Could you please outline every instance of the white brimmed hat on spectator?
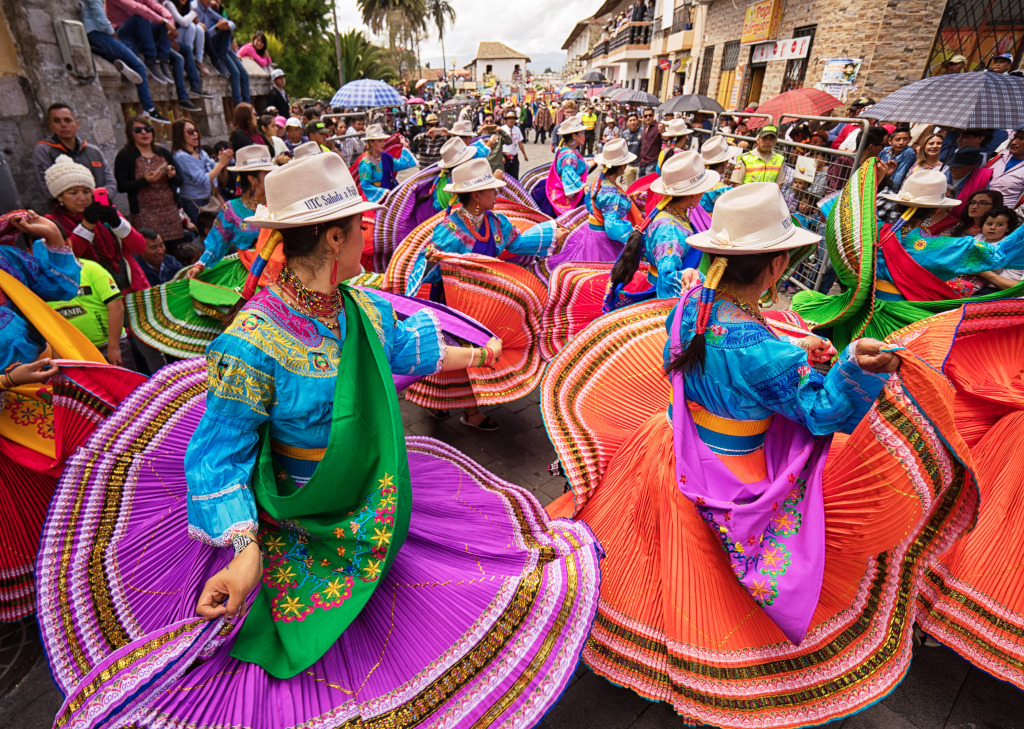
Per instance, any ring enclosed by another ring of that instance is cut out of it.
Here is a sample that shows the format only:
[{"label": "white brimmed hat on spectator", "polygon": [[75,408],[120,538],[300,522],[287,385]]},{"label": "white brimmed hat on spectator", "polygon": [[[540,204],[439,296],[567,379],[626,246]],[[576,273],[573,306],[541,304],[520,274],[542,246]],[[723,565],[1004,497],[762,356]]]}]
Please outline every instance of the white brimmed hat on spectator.
[{"label": "white brimmed hat on spectator", "polygon": [[629,151],[627,141],[621,138],[615,138],[607,142],[601,152],[594,157],[595,163],[610,168],[629,164],[637,159],[637,155]]},{"label": "white brimmed hat on spectator", "polygon": [[732,158],[732,152],[728,143],[724,136],[714,135],[703,143],[700,153],[704,163],[707,166],[718,164],[728,161]]},{"label": "white brimmed hat on spectator", "polygon": [[371,124],[366,129],[364,136],[364,141],[381,140],[389,139],[391,135],[387,134],[384,130],[381,124]]},{"label": "white brimmed hat on spectator", "polygon": [[949,184],[945,174],[937,170],[918,170],[906,178],[898,193],[886,192],[879,196],[903,206],[919,208],[937,208],[954,207],[960,205],[961,201],[949,198],[945,195]]}]

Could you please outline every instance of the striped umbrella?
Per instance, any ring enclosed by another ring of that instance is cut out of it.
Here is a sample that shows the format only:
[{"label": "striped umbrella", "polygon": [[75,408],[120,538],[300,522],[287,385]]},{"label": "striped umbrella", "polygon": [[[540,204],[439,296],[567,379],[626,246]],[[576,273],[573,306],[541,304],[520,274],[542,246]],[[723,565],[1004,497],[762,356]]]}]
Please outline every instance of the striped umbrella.
[{"label": "striped umbrella", "polygon": [[923,79],[904,86],[871,108],[871,118],[916,123],[927,123],[959,129],[1013,129],[1024,124],[1024,78],[987,71],[951,74]]},{"label": "striped umbrella", "polygon": [[372,108],[376,107],[400,105],[403,103],[401,95],[393,88],[385,82],[373,79],[360,79],[346,84],[338,90],[331,100],[330,105],[335,108],[361,108],[365,107]]},{"label": "striped umbrella", "polygon": [[[757,113],[771,115],[778,123],[784,114],[797,114],[813,116],[821,116],[829,114],[833,109],[842,106],[842,101],[823,91],[813,88],[799,88],[786,92],[775,97],[766,102],[757,109]],[[758,128],[766,123],[767,119],[752,117],[747,120],[747,127],[752,128]]]}]

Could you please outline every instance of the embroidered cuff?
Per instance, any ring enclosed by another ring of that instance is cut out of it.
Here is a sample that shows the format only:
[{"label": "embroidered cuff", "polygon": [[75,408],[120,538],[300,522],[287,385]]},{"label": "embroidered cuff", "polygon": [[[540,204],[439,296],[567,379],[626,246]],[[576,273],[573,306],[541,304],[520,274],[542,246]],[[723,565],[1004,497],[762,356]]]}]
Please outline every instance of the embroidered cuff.
[{"label": "embroidered cuff", "polygon": [[73,234],[78,236],[89,242],[93,241],[94,237],[94,231],[88,229],[82,224],[78,224],[74,230]]},{"label": "embroidered cuff", "polygon": [[234,524],[221,534],[215,537],[210,535],[202,529],[189,523],[188,530],[189,537],[210,545],[217,547],[231,547],[233,537],[239,534],[250,532],[258,535],[259,526],[257,521],[242,521]]}]

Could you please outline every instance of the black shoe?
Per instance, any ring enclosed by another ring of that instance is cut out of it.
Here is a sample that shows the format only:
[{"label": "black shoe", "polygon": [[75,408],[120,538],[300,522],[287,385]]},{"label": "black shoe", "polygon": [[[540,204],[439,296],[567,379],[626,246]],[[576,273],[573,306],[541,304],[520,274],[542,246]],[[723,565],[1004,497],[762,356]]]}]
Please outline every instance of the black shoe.
[{"label": "black shoe", "polygon": [[178,104],[179,108],[192,112],[199,112],[203,109],[189,100],[179,100]]},{"label": "black shoe", "polygon": [[155,60],[150,60],[145,63],[148,76],[152,82],[165,85],[173,84],[172,80],[162,75],[161,70],[158,64]]},{"label": "black shoe", "polygon": [[170,121],[163,116],[156,108],[143,112],[142,116],[154,122],[164,124],[170,123]]},{"label": "black shoe", "polygon": [[217,96],[214,94],[206,91],[201,87],[192,87],[190,91],[192,95],[202,98],[214,98]]}]

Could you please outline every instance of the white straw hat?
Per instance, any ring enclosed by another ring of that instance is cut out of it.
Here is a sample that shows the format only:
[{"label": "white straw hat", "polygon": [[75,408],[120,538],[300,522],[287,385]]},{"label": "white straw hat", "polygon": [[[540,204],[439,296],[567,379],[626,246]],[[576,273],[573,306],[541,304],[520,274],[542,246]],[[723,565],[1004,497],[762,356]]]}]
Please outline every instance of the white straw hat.
[{"label": "white straw hat", "polygon": [[720,176],[718,172],[706,169],[702,158],[696,151],[688,150],[676,154],[665,161],[659,178],[652,183],[650,188],[653,192],[663,195],[674,197],[704,193],[714,188],[720,180]]},{"label": "white straw hat", "polygon": [[446,142],[441,149],[441,158],[437,165],[442,169],[451,169],[471,159],[475,156],[475,149],[466,145],[462,138],[458,136],[454,136]]},{"label": "white straw hat", "polygon": [[469,120],[461,120],[454,123],[450,130],[450,134],[459,137],[471,137],[476,136],[472,124]]},{"label": "white straw hat", "polygon": [[73,187],[86,187],[90,190],[94,190],[96,186],[95,179],[88,168],[75,162],[68,155],[60,154],[54,163],[45,172],[45,181],[51,196],[55,198]]},{"label": "white straw hat", "polygon": [[946,197],[948,182],[944,173],[937,170],[918,170],[906,178],[898,193],[882,193],[881,197],[907,207],[928,208],[935,208],[954,207],[960,205],[961,201]]},{"label": "white straw hat", "polygon": [[363,199],[344,161],[338,154],[314,154],[276,169],[265,178],[267,204],[258,206],[253,216],[246,218],[246,222],[260,228],[280,229],[297,227],[340,219],[383,207]]},{"label": "white straw hat", "polygon": [[822,237],[795,225],[779,187],[776,183],[749,183],[723,193],[716,201],[711,220],[711,230],[687,237],[686,242],[691,247],[704,252],[729,256],[757,254],[792,249],[818,243]]},{"label": "white straw hat", "polygon": [[458,194],[480,190],[503,188],[507,183],[495,178],[492,173],[489,162],[484,158],[475,158],[455,167],[452,173],[452,181],[444,187],[444,192],[454,193]]},{"label": "white straw hat", "polygon": [[693,133],[686,123],[683,119],[674,119],[669,121],[662,135],[663,138],[676,138],[689,135]]},{"label": "white straw hat", "polygon": [[601,153],[595,155],[594,160],[597,164],[607,167],[614,167],[628,164],[637,159],[637,156],[629,151],[626,140],[621,138],[615,138],[606,143]]},{"label": "white straw hat", "polygon": [[705,165],[709,166],[727,161],[731,158],[730,146],[725,138],[719,135],[715,135],[705,141],[701,148],[700,153]]},{"label": "white straw hat", "polygon": [[381,140],[385,140],[390,138],[390,135],[385,132],[381,124],[371,124],[366,128],[364,136],[364,141]]},{"label": "white straw hat", "polygon": [[585,127],[582,121],[582,115],[580,114],[565,119],[559,126],[557,131],[560,136],[567,136],[579,132],[585,131]]},{"label": "white straw hat", "polygon": [[322,153],[323,151],[318,143],[314,141],[309,141],[295,146],[293,150],[293,161],[296,160],[313,155]]},{"label": "white straw hat", "polygon": [[276,168],[269,148],[265,145],[248,145],[237,150],[235,154],[235,165],[226,168],[230,171],[238,173],[245,172],[271,171]]},{"label": "white straw hat", "polygon": [[286,122],[285,127],[293,127],[297,128],[302,129],[303,127],[301,120],[296,117],[289,117]]}]

